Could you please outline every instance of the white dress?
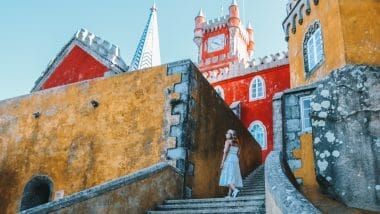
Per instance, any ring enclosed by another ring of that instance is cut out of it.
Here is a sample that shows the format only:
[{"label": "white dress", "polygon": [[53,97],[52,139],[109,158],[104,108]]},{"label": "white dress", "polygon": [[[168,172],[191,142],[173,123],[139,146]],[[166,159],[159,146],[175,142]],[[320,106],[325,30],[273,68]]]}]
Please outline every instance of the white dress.
[{"label": "white dress", "polygon": [[233,184],[237,187],[243,187],[241,174],[240,170],[238,154],[239,148],[234,146],[230,146],[228,153],[223,166],[220,178],[219,185],[228,187],[228,184]]}]

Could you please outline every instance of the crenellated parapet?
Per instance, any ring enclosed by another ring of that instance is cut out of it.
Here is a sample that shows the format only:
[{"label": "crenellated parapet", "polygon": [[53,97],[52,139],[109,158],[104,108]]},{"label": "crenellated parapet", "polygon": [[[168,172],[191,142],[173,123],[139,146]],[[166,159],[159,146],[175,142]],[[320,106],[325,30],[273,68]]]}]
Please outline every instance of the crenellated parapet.
[{"label": "crenellated parapet", "polygon": [[214,19],[207,20],[205,24],[204,29],[206,32],[213,31],[215,31],[222,28],[227,27],[227,24],[229,16],[227,14],[226,16],[222,16]]},{"label": "crenellated parapet", "polygon": [[213,83],[233,78],[264,70],[272,68],[281,66],[289,63],[288,58],[288,52],[281,52],[283,53],[270,54],[272,55],[257,58],[247,62],[246,63],[243,61],[235,63],[231,63],[228,67],[212,70],[213,71],[203,73],[204,75],[210,83]]},{"label": "crenellated parapet", "polygon": [[288,41],[290,32],[295,33],[296,31],[297,23],[302,26],[305,15],[310,15],[311,11],[311,4],[318,5],[319,1],[320,0],[297,0],[293,1],[290,1],[287,5],[287,16],[283,22],[282,24],[284,32],[285,32],[285,40]]},{"label": "crenellated parapet", "polygon": [[31,91],[32,92],[40,90],[42,86],[61,63],[70,53],[72,49],[76,46],[78,46],[104,65],[110,69],[105,75],[109,75],[123,73],[128,71],[128,67],[120,56],[120,52],[119,47],[115,45],[108,42],[109,41],[104,40],[92,33],[87,30],[82,28],[83,29],[78,30],[71,39],[61,50],[49,63],[46,69],[42,72],[40,76],[35,82],[35,84]]},{"label": "crenellated parapet", "polygon": [[[104,40],[85,29],[81,28],[83,29],[78,30],[76,34],[75,35],[75,39],[83,44],[102,57],[110,62],[115,66],[121,68],[121,69],[126,71],[127,67],[124,62],[121,58],[120,55],[120,51],[119,47],[105,40]],[[115,72],[117,72],[121,73],[119,70]]]}]

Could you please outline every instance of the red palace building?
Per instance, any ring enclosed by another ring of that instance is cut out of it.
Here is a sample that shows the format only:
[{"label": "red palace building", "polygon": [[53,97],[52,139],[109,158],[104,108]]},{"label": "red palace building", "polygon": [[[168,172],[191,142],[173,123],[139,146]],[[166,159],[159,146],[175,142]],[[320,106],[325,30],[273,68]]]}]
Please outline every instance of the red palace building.
[{"label": "red palace building", "polygon": [[249,23],[245,28],[240,19],[239,10],[236,0],[229,6],[229,14],[223,17],[206,21],[205,17],[201,9],[198,15],[195,19],[194,41],[198,47],[198,67],[203,74],[234,112],[242,121],[256,140],[261,145],[262,151],[262,160],[264,161],[269,152],[273,150],[273,133],[272,100],[274,94],[289,88],[290,84],[289,66],[287,53],[279,53],[254,60],[250,60],[254,50],[253,29]]}]

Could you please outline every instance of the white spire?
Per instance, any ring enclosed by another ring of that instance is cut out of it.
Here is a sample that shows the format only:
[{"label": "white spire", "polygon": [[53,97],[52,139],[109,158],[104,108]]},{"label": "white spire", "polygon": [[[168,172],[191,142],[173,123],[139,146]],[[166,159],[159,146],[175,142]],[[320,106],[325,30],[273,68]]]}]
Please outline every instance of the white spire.
[{"label": "white spire", "polygon": [[129,71],[137,70],[154,66],[161,64],[160,52],[159,41],[158,29],[157,16],[157,8],[155,2],[151,8],[151,12],[147,23],[139,42],[135,53],[131,63]]}]

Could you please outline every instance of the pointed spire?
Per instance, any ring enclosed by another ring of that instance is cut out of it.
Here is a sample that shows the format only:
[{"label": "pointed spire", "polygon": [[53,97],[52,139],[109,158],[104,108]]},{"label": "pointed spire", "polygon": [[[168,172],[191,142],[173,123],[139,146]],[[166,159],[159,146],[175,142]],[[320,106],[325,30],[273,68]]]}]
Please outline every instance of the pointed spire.
[{"label": "pointed spire", "polygon": [[237,4],[237,0],[233,0],[231,4],[231,6],[233,5],[237,5],[235,6],[239,5]]},{"label": "pointed spire", "polygon": [[131,63],[129,71],[137,70],[154,66],[161,64],[160,52],[159,41],[158,29],[157,16],[157,7],[154,1],[152,8],[150,9],[151,11],[149,18],[142,35],[139,42],[135,53]]},{"label": "pointed spire", "polygon": [[197,16],[200,17],[198,16],[202,17],[206,17],[204,15],[203,9],[201,8]]},{"label": "pointed spire", "polygon": [[253,29],[253,28],[250,21],[249,20],[247,27],[247,29]]}]

